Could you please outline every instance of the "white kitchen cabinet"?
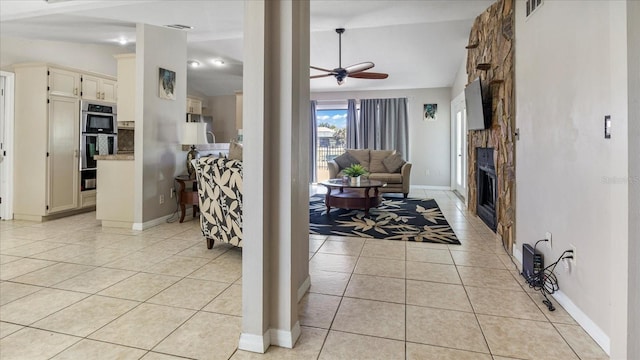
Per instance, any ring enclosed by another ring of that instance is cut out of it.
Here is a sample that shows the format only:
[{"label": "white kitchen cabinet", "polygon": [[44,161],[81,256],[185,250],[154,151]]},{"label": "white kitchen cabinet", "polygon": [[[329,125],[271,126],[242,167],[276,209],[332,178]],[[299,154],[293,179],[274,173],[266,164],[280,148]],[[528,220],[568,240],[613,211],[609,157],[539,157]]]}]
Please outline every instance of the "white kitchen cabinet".
[{"label": "white kitchen cabinet", "polygon": [[81,208],[92,207],[96,206],[96,190],[86,190],[81,192],[80,205]]},{"label": "white kitchen cabinet", "polygon": [[119,54],[114,56],[117,61],[117,79],[118,87],[117,108],[117,120],[119,123],[126,122],[131,122],[135,121],[136,78],[136,59],[135,54]]},{"label": "white kitchen cabinet", "polygon": [[51,96],[49,100],[48,119],[48,139],[49,139],[47,172],[48,196],[48,215],[62,211],[76,209],[79,205],[79,187],[78,183],[79,171],[79,104],[77,99]]},{"label": "white kitchen cabinet", "polygon": [[80,96],[80,73],[62,69],[52,68],[48,68],[48,89],[50,95],[76,98]]},{"label": "white kitchen cabinet", "polygon": [[82,100],[97,100],[107,102],[116,102],[116,93],[117,85],[116,81],[109,79],[90,75],[82,74]]},{"label": "white kitchen cabinet", "polygon": [[97,192],[96,203],[96,219],[101,221],[102,227],[118,227],[131,229],[133,224],[134,216],[134,197],[135,161],[132,159],[128,160],[98,160],[97,169],[97,181],[99,185]]},{"label": "white kitchen cabinet", "polygon": [[201,115],[202,113],[202,101],[198,99],[191,98],[187,98],[186,103],[187,101],[187,111],[185,112],[192,114],[197,114]]},{"label": "white kitchen cabinet", "polygon": [[79,185],[80,99],[80,76],[82,72],[41,63],[14,65],[15,79],[14,164],[14,218],[26,220],[41,221],[52,215],[57,216],[74,212],[82,208],[92,209],[90,194],[81,194]]}]

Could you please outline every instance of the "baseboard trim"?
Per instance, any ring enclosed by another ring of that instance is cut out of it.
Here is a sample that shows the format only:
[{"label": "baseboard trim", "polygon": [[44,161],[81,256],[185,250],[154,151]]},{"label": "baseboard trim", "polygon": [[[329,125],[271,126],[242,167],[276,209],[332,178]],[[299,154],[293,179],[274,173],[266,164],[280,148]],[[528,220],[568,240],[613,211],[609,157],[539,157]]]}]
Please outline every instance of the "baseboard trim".
[{"label": "baseboard trim", "polygon": [[576,321],[594,340],[603,350],[608,355],[610,355],[610,339],[603,330],[584,313],[580,308],[576,306],[566,294],[559,290],[555,292],[552,296]]},{"label": "baseboard trim", "polygon": [[453,189],[449,186],[438,186],[418,185],[410,185],[410,191],[413,190],[451,190]]},{"label": "baseboard trim", "polygon": [[[167,219],[168,219],[174,216],[174,214],[169,214],[171,215],[166,215],[162,217],[158,218],[142,223],[138,223],[134,222],[132,228],[134,230],[145,230],[152,227],[165,223]],[[188,211],[184,216],[189,215]]]},{"label": "baseboard trim", "polygon": [[297,301],[299,302],[309,289],[310,287],[310,276],[309,274],[303,283],[298,289],[297,294]]},{"label": "baseboard trim", "polygon": [[241,333],[238,345],[238,349],[258,353],[265,353],[268,348],[271,344],[271,336],[270,338],[271,331],[267,330],[263,335],[258,335],[245,333]]},{"label": "baseboard trim", "polygon": [[298,320],[290,331],[283,330],[277,329],[270,329],[270,333],[271,345],[287,348],[293,348],[293,347],[300,335],[301,331],[300,324]]},{"label": "baseboard trim", "polygon": [[124,221],[113,221],[101,220],[101,226],[104,227],[124,228],[129,229],[133,229],[133,223],[129,221],[130,222]]},{"label": "baseboard trim", "polygon": [[[603,350],[608,355],[610,355],[610,339],[603,330],[588,317],[579,307],[574,304],[568,296],[559,290],[551,295],[567,312],[594,340]],[[515,259],[518,261],[520,270],[522,267],[522,252],[514,245],[512,252]]]}]

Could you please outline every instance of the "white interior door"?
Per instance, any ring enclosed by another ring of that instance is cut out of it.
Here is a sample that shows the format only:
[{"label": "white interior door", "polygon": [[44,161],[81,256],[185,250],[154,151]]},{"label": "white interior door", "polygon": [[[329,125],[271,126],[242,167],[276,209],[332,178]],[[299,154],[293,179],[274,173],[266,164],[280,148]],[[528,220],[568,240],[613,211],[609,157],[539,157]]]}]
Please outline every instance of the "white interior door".
[{"label": "white interior door", "polygon": [[462,93],[452,101],[452,118],[453,137],[452,141],[453,145],[453,162],[452,166],[453,170],[453,189],[466,200],[467,194],[467,183],[466,179],[467,159],[466,122],[466,106],[464,97],[464,93]]},{"label": "white interior door", "polygon": [[12,152],[13,136],[13,92],[14,74],[2,71],[0,71],[0,220],[8,220],[13,218],[12,196],[13,190],[12,183],[13,173],[13,156]]}]

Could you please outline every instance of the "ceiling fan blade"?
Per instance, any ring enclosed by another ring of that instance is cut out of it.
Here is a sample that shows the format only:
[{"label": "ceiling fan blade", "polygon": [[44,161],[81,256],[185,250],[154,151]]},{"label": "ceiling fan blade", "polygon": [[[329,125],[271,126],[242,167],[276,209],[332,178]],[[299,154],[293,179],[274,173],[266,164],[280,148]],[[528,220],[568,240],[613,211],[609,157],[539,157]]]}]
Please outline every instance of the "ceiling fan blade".
[{"label": "ceiling fan blade", "polygon": [[388,78],[388,74],[384,73],[368,72],[360,72],[355,74],[351,73],[347,75],[352,78],[371,79],[384,79]]},{"label": "ceiling fan blade", "polygon": [[346,67],[345,69],[348,74],[352,74],[362,72],[372,68],[375,66],[374,63],[370,62],[363,62]]},{"label": "ceiling fan blade", "polygon": [[310,79],[321,78],[326,77],[333,76],[333,74],[324,74],[320,75],[314,75],[310,76]]},{"label": "ceiling fan blade", "polygon": [[315,70],[322,71],[330,73],[334,73],[334,70],[330,70],[326,69],[313,66],[310,66],[310,68]]}]

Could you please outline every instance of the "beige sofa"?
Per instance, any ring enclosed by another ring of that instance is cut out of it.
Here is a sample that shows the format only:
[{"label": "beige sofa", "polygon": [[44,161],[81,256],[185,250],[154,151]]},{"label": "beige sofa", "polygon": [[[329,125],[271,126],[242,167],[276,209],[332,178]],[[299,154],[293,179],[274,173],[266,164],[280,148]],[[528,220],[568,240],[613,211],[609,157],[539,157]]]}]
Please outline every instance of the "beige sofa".
[{"label": "beige sofa", "polygon": [[[379,189],[383,192],[398,193],[403,193],[405,198],[409,195],[410,181],[411,163],[405,162],[396,172],[390,172],[384,162],[389,156],[396,154],[395,150],[380,150],[358,149],[347,149],[346,152],[350,155],[369,172],[369,179],[377,180],[388,183],[386,187]],[[347,166],[341,167],[336,160],[329,160],[328,163],[330,178],[339,178],[343,176],[342,169]],[[344,161],[338,161],[343,163],[344,166]]]}]

